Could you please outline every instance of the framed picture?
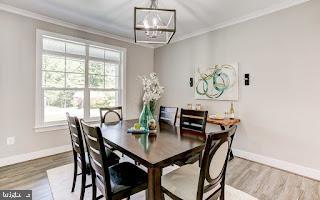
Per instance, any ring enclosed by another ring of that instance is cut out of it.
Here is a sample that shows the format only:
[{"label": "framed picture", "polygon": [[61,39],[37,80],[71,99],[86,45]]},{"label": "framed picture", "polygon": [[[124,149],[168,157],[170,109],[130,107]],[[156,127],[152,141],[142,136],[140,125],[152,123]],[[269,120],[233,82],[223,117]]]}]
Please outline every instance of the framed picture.
[{"label": "framed picture", "polygon": [[207,67],[196,67],[195,72],[195,98],[198,99],[221,100],[238,100],[238,86],[239,88],[238,79],[238,63],[232,64],[223,64],[219,65],[219,64]]}]

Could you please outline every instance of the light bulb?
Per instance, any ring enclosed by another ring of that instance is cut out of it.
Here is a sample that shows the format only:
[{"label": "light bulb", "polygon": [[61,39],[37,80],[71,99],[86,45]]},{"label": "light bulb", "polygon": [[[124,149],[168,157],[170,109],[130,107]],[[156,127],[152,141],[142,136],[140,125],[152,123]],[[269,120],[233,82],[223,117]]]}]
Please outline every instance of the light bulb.
[{"label": "light bulb", "polygon": [[149,25],[148,20],[144,19],[143,22],[145,28],[148,29],[149,27]]},{"label": "light bulb", "polygon": [[158,20],[155,16],[152,20],[153,22],[153,26],[157,26],[158,22]]}]

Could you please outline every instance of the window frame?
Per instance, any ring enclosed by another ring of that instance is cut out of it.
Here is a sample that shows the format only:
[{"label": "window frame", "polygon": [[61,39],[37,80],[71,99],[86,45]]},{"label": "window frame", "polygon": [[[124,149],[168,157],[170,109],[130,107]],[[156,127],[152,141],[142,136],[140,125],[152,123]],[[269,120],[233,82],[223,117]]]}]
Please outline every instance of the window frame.
[{"label": "window frame", "polygon": [[[84,94],[83,119],[88,122],[95,122],[99,121],[100,117],[90,117],[90,91],[118,91],[119,106],[121,105],[123,108],[123,118],[126,118],[126,93],[125,89],[126,83],[126,48],[119,47],[97,42],[92,41],[75,37],[47,31],[38,29],[36,31],[36,89],[35,110],[36,108],[35,117],[35,132],[43,132],[56,130],[63,129],[67,128],[67,120],[48,122],[44,122],[44,90],[55,90],[54,88],[46,89],[42,87],[42,57],[44,52],[47,52],[47,50],[43,50],[43,46],[42,44],[44,36],[56,38],[63,40],[71,40],[69,41],[85,44],[85,55],[80,57],[85,59],[85,88],[55,88],[58,90],[83,90]],[[106,89],[90,88],[88,79],[89,75],[89,63],[90,59],[89,54],[89,48],[90,46],[119,51],[120,52],[119,73],[119,85],[118,89]],[[66,52],[65,51],[64,55],[73,55]]]}]

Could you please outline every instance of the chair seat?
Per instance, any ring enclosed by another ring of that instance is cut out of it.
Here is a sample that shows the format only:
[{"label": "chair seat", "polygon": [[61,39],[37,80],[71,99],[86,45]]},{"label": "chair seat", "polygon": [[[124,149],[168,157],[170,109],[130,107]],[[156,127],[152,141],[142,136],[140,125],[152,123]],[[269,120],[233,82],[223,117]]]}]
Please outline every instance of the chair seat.
[{"label": "chair seat", "polygon": [[[180,198],[184,200],[195,200],[197,195],[198,185],[200,170],[200,169],[197,162],[193,164],[185,165],[176,170],[173,171],[167,174],[162,176],[162,186],[171,193]],[[219,184],[217,187],[204,194],[203,199],[207,198],[219,188]],[[208,185],[207,181],[204,185]]]},{"label": "chair seat", "polygon": [[127,162],[123,162],[109,167],[110,178],[111,182],[111,192],[115,194],[120,192],[122,193],[126,191],[124,190],[130,190],[135,187],[140,186],[145,186],[144,189],[146,189],[147,185],[147,173],[138,167],[131,163]]}]

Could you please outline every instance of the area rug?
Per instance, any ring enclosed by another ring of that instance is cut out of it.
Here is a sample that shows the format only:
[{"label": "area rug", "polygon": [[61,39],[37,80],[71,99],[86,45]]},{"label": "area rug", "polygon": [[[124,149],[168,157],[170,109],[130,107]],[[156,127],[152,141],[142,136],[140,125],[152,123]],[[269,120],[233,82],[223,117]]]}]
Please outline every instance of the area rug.
[{"label": "area rug", "polygon": [[[66,165],[48,170],[47,173],[52,194],[54,200],[77,200],[80,198],[80,194],[81,176],[78,176],[75,192],[71,193],[71,188],[73,176],[73,164],[68,164],[70,165]],[[257,200],[257,199],[243,192],[232,187],[227,185],[226,187],[226,191],[225,195],[227,200]],[[145,191],[133,195],[130,199],[133,200],[145,200]],[[85,200],[91,200],[91,188],[87,188],[85,194]],[[169,172],[175,169],[177,167],[173,166],[164,169],[164,174]],[[87,184],[91,184],[91,178],[87,175]],[[167,200],[171,198],[166,197]]]}]

